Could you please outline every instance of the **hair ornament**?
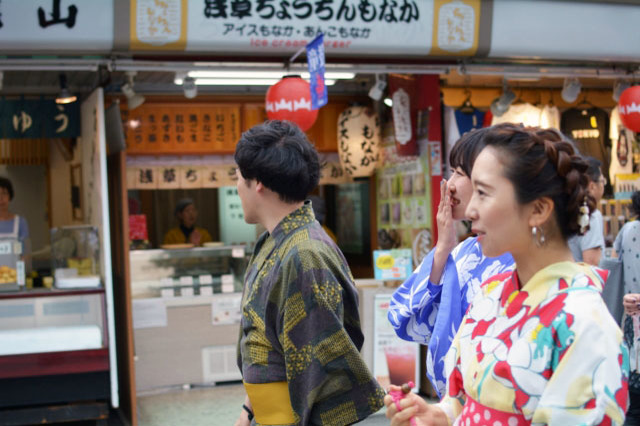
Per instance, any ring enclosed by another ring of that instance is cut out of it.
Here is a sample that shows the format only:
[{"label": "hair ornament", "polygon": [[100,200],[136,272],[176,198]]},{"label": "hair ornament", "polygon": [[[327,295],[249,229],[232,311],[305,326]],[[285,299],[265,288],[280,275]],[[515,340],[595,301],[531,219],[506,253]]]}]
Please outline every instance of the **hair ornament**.
[{"label": "hair ornament", "polygon": [[583,201],[582,205],[580,208],[580,214],[578,218],[578,224],[580,228],[580,233],[583,234],[585,233],[588,227],[589,223],[589,208],[587,204],[587,201],[586,196]]}]

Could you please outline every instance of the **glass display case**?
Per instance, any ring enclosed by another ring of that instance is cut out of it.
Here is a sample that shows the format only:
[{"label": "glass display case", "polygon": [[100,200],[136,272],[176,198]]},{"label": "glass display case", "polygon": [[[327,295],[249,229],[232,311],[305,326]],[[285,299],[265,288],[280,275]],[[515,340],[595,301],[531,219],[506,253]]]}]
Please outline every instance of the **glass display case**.
[{"label": "glass display case", "polygon": [[25,284],[25,266],[23,258],[23,245],[18,239],[0,239],[0,291],[15,291]]},{"label": "glass display case", "polygon": [[51,255],[52,267],[56,288],[92,288],[99,287],[101,283],[100,258],[100,245],[98,231],[95,226],[85,225],[68,226],[51,229]]},{"label": "glass display case", "polygon": [[101,349],[106,347],[105,319],[103,311],[104,293],[100,290],[92,290],[80,292],[53,290],[42,290],[40,291],[20,292],[0,298],[0,317],[4,318],[0,323],[0,356],[39,353]]},{"label": "glass display case", "polygon": [[211,295],[217,293],[230,293],[242,291],[244,275],[250,253],[246,246],[218,246],[216,247],[200,247],[185,249],[171,249],[131,250],[130,255],[131,279],[131,292],[133,298],[140,298]]}]

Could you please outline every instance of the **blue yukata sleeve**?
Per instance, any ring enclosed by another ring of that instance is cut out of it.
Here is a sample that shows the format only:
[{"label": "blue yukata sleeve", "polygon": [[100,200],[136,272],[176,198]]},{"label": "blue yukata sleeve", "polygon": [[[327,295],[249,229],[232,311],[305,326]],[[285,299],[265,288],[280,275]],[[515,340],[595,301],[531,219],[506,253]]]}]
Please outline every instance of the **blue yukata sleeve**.
[{"label": "blue yukata sleeve", "polygon": [[[442,285],[431,283],[430,277],[435,249],[432,249],[412,275],[393,293],[388,312],[388,318],[398,336],[405,340],[426,344],[430,342],[440,307],[441,299]],[[441,282],[445,276],[457,277],[456,267],[453,257],[449,255],[442,275]]]}]

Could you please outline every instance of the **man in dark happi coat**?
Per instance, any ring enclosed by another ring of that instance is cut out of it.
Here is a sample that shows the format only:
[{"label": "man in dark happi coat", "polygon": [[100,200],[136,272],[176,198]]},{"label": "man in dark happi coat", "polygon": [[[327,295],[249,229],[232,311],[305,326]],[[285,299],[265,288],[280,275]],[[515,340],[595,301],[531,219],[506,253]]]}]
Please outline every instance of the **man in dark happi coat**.
[{"label": "man in dark happi coat", "polygon": [[246,222],[260,224],[268,230],[259,238],[245,276],[238,363],[241,369],[247,397],[237,425],[347,425],[357,422],[382,408],[384,392],[372,376],[359,353],[363,343],[358,310],[358,299],[352,276],[343,254],[315,219],[310,201],[305,200],[318,183],[320,166],[317,153],[304,134],[295,124],[281,121],[270,121],[254,127],[243,134],[236,148],[237,184]]}]

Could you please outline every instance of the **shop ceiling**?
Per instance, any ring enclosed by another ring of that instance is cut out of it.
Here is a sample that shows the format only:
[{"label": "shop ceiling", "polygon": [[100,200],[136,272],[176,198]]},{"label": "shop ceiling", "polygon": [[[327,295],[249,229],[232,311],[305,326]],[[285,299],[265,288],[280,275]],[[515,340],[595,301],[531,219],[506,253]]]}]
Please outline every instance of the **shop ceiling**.
[{"label": "shop ceiling", "polygon": [[[175,75],[192,70],[281,71],[286,67],[281,62],[214,62],[164,61],[98,58],[94,59],[69,58],[65,59],[0,59],[0,70],[2,74],[0,96],[55,96],[60,90],[59,75],[65,74],[69,90],[82,96],[99,87],[103,87],[107,94],[120,94],[122,85],[127,81],[126,72],[136,71],[134,82],[135,92],[143,94],[182,94],[182,87],[174,83]],[[468,60],[442,63],[327,63],[326,71],[346,71],[356,73],[355,79],[339,80],[329,88],[329,94],[352,95],[366,94],[375,81],[376,74],[385,75],[390,73],[409,74],[440,74],[442,87],[473,88],[501,88],[505,82],[511,87],[530,88],[561,88],[565,77],[578,77],[585,89],[611,90],[616,79],[624,79],[633,83],[640,74],[640,69],[637,64],[593,64],[551,63],[542,64],[503,62],[475,63]],[[266,86],[198,86],[198,94],[264,94]],[[296,74],[306,71],[306,62],[289,65],[289,72]]]}]

